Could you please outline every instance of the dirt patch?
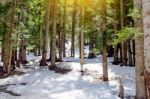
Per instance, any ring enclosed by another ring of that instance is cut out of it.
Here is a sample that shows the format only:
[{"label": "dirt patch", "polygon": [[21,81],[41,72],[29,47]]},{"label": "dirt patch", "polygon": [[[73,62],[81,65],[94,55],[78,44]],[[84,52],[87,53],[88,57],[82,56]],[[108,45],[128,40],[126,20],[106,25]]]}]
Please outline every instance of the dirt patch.
[{"label": "dirt patch", "polygon": [[27,83],[20,83],[20,85],[27,85]]},{"label": "dirt patch", "polygon": [[13,71],[9,74],[4,73],[6,72],[0,71],[0,79],[2,79],[6,78],[10,76],[17,75],[23,75],[24,73],[25,72],[19,71]]},{"label": "dirt patch", "polygon": [[72,69],[60,68],[62,67],[54,66],[50,66],[49,69],[55,71],[55,73],[66,74],[72,71]]}]

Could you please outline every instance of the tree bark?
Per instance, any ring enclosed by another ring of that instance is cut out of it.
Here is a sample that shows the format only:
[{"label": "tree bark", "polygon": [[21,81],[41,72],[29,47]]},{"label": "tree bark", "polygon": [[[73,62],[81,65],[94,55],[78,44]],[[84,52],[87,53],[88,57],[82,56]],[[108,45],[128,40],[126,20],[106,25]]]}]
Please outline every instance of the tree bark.
[{"label": "tree bark", "polygon": [[50,0],[47,0],[46,11],[45,22],[45,26],[44,39],[44,44],[42,54],[42,60],[40,62],[40,66],[47,66],[47,56],[48,48],[48,44],[49,40],[48,42],[49,30],[49,24],[50,10]]},{"label": "tree bark", "polygon": [[114,60],[113,64],[118,65],[118,45],[114,47]]},{"label": "tree bark", "polygon": [[[118,29],[119,31],[120,27],[120,0],[117,0],[115,4],[115,9],[116,13],[114,27],[114,35],[116,35]],[[118,57],[119,51],[119,44],[118,44],[114,46],[114,60],[113,64],[118,65],[119,63],[119,55]]]},{"label": "tree bark", "polygon": [[52,68],[56,66],[55,64],[56,60],[56,35],[57,29],[56,25],[57,19],[56,21],[57,15],[57,0],[53,0],[51,1],[53,10],[52,13],[52,37],[51,42],[52,46],[51,44],[51,51],[52,49],[51,54],[51,64],[50,68]]},{"label": "tree bark", "polygon": [[[144,45],[143,47],[144,43],[144,36],[142,35],[143,36],[138,36],[135,40],[135,50],[136,48],[135,52],[136,56],[134,57],[136,57],[135,61],[136,69],[136,98],[139,99],[146,99],[146,91],[145,86],[144,71]],[[135,28],[140,29],[141,34],[143,32],[142,25],[143,27],[142,14],[141,17],[137,19],[135,19]],[[135,0],[134,3],[135,10],[136,9],[139,11],[143,10],[142,9],[142,0]]]},{"label": "tree bark", "polygon": [[76,20],[76,11],[77,1],[75,0],[73,2],[73,8],[72,21],[72,28],[71,41],[71,57],[74,57],[75,55],[75,43],[74,45],[75,39],[75,34]]},{"label": "tree bark", "polygon": [[22,37],[20,41],[19,54],[18,53],[19,57],[19,62],[23,64],[26,64],[27,63],[26,50],[26,43],[25,38]]},{"label": "tree bark", "polygon": [[66,6],[67,0],[65,0],[64,3],[64,8],[63,21],[63,31],[62,38],[63,46],[62,44],[63,48],[63,57],[66,57]]},{"label": "tree bark", "polygon": [[84,27],[84,3],[82,3],[86,1],[82,0],[80,2],[80,33],[79,31],[80,39],[80,62],[81,68],[81,72],[83,75],[83,71],[84,57],[84,31],[83,33]]},{"label": "tree bark", "polygon": [[101,0],[101,6],[102,4],[101,9],[101,13],[102,13],[101,17],[103,21],[102,24],[102,29],[101,27],[102,31],[102,47],[103,45],[102,52],[102,58],[103,72],[103,81],[108,81],[108,73],[107,58],[107,31],[106,33],[107,28],[105,27],[107,27],[106,22],[107,24],[107,20],[106,16],[107,18],[107,13],[106,0]]},{"label": "tree bark", "polygon": [[6,2],[10,5],[10,8],[9,8],[7,13],[9,14],[6,16],[7,21],[6,19],[7,32],[4,34],[4,55],[3,60],[4,58],[3,63],[3,68],[4,72],[6,72],[8,74],[12,73],[11,72],[11,65],[12,51],[13,42],[12,37],[14,27],[14,23],[15,19],[14,20],[15,16],[16,2],[16,0],[12,0],[14,1],[10,1]]},{"label": "tree bark", "polygon": [[135,40],[132,40],[133,52],[133,63],[135,67]]},{"label": "tree bark", "polygon": [[129,40],[128,43],[128,54],[129,66],[134,66],[133,63],[132,53],[131,46],[131,40]]},{"label": "tree bark", "polygon": [[[125,16],[124,18],[125,14],[125,10],[124,7],[125,1],[124,0],[120,0],[120,13],[121,25],[121,29],[123,29],[125,25]],[[126,66],[127,64],[127,46],[126,41],[123,41],[122,44],[122,62],[121,66]]]}]

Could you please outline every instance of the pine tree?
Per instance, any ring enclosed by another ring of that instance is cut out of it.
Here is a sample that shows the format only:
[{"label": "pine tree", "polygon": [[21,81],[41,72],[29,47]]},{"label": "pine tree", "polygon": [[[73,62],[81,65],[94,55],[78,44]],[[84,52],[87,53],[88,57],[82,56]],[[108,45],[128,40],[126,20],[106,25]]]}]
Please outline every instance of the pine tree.
[{"label": "pine tree", "polygon": [[40,62],[40,66],[47,66],[47,56],[48,48],[48,44],[49,40],[48,42],[49,34],[49,24],[50,10],[50,2],[51,4],[50,0],[45,1],[47,2],[46,7],[45,21],[45,27],[44,38],[44,42],[42,54],[42,60]]}]

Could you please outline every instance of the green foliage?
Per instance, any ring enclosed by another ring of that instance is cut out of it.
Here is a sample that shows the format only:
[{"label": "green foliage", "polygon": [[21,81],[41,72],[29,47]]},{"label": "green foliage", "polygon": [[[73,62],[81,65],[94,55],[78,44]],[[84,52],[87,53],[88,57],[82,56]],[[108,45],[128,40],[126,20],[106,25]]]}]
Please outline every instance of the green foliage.
[{"label": "green foliage", "polygon": [[100,50],[101,49],[95,48],[94,48],[91,50],[95,53],[93,54],[99,54]]},{"label": "green foliage", "polygon": [[116,45],[119,43],[121,43],[130,39],[133,39],[139,36],[143,35],[143,34],[140,29],[135,28],[131,27],[126,27],[122,29],[123,30],[118,31],[116,35],[115,34],[116,38],[113,40],[113,44]]},{"label": "green foliage", "polygon": [[140,18],[142,17],[142,11],[141,11],[137,9],[133,9],[131,13],[130,11],[129,17],[130,15],[135,21]]}]

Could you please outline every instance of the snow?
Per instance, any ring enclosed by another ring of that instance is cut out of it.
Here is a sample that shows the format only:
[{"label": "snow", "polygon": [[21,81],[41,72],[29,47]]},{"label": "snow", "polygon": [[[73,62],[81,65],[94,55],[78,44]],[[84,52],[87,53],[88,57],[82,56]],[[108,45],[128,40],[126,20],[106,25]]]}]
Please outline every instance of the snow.
[{"label": "snow", "polygon": [[[29,59],[32,66],[34,64],[34,68],[24,69],[22,70],[26,73],[22,75],[15,75],[4,79],[0,79],[0,85],[13,84],[17,84],[8,86],[7,90],[10,90],[15,93],[21,94],[21,96],[13,96],[9,94],[2,92],[0,92],[0,99],[121,99],[118,97],[119,87],[119,82],[118,77],[120,77],[123,83],[123,84],[125,91],[125,96],[135,96],[135,68],[133,67],[126,67],[128,66],[121,67],[117,65],[113,65],[111,64],[112,60],[112,58],[108,58],[109,80],[108,82],[104,82],[101,80],[102,74],[102,57],[100,56],[94,59],[85,59],[85,64],[83,65],[85,73],[84,75],[81,75],[80,70],[80,66],[79,62],[78,53],[75,58],[67,57],[69,58],[64,58],[64,62],[58,63],[56,65],[65,68],[70,68],[73,70],[72,71],[66,74],[59,74],[49,70],[48,69],[47,67],[40,68],[38,65],[38,61],[40,60],[41,56],[37,57],[31,54],[32,55],[28,55],[28,61]],[[26,85],[22,85],[19,83],[26,83]],[[34,63],[35,61],[36,63],[35,65]]]}]

